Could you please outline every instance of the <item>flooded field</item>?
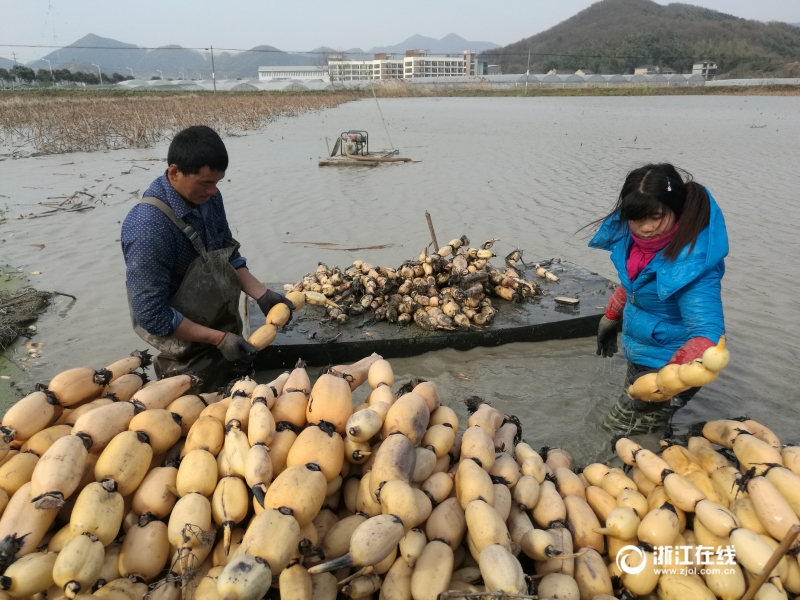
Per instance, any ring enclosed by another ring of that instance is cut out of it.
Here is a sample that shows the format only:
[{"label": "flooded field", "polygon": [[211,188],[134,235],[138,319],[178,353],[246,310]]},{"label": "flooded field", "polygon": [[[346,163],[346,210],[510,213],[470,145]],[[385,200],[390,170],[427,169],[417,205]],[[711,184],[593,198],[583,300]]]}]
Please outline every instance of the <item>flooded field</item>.
[{"label": "flooded field", "polygon": [[[423,212],[431,212],[440,242],[466,234],[475,242],[497,236],[496,253],[501,256],[520,246],[527,262],[559,256],[614,279],[608,253],[587,249],[588,233],[575,231],[610,208],[627,171],[646,162],[671,161],[708,186],[726,216],[731,248],[722,288],[732,365],[676,417],[679,426],[703,419],[746,414],[768,425],[786,442],[799,442],[797,410],[800,348],[796,225],[800,219],[798,160],[800,153],[800,101],[795,97],[714,97],[504,98],[381,99],[393,145],[421,163],[350,169],[319,168],[316,163],[326,152],[325,140],[349,129],[368,129],[374,149],[390,146],[374,101],[364,100],[313,114],[278,120],[261,132],[225,139],[232,163],[221,186],[231,227],[254,274],[264,281],[295,281],[321,261],[344,266],[356,258],[393,266],[417,254],[430,240]],[[165,165],[166,144],[149,149],[65,154],[0,162],[0,207],[6,220],[0,224],[0,258],[25,273],[36,288],[76,295],[77,301],[61,296],[39,321],[35,340],[44,344],[39,358],[26,361],[24,346],[9,356],[25,370],[24,390],[70,366],[102,366],[144,345],[130,328],[119,239],[121,220]],[[399,382],[413,375],[437,381],[447,404],[456,406],[465,392],[488,398],[498,409],[521,417],[525,438],[534,445],[561,445],[576,453],[577,463],[608,456],[608,436],[598,425],[619,394],[625,360],[596,358],[594,338],[461,351],[446,351],[392,362]],[[43,215],[66,196],[93,209]],[[355,252],[342,250],[383,244],[386,249]]]}]

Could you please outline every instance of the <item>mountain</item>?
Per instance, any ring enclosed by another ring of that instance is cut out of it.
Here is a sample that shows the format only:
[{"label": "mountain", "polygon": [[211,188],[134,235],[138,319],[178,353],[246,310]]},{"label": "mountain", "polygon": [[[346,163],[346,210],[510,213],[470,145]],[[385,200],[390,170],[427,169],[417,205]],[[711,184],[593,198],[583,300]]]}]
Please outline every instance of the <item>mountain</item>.
[{"label": "mountain", "polygon": [[14,61],[6,58],[0,57],[0,68],[4,68],[8,70],[14,66]]},{"label": "mountain", "polygon": [[[103,73],[109,75],[115,72],[125,75],[132,73],[138,78],[148,79],[153,76],[177,79],[183,75],[186,79],[210,77],[211,69],[210,52],[187,49],[177,45],[169,45],[150,50],[131,44],[93,34],[88,34],[73,43],[48,54],[43,58],[50,61],[53,69],[67,68],[73,71],[96,72],[99,64]],[[292,66],[324,64],[326,54],[342,52],[322,46],[310,52],[285,52],[268,45],[259,45],[247,51],[237,53],[225,52],[215,53],[214,60],[217,78],[256,77],[259,66]],[[436,54],[460,53],[467,49],[481,51],[499,47],[489,42],[470,42],[453,33],[439,40],[418,35],[413,36],[395,46],[377,47],[365,52],[358,47],[344,51],[351,60],[370,59],[374,53],[384,52],[402,54],[408,49],[427,49]],[[35,69],[48,68],[46,60],[40,59],[27,63],[28,67]],[[14,62],[0,57],[0,67],[10,69]]]},{"label": "mountain", "polygon": [[385,53],[404,54],[406,50],[421,49],[429,50],[431,54],[460,54],[465,50],[474,50],[478,53],[500,47],[496,44],[483,41],[469,41],[457,35],[452,33],[440,39],[431,38],[420,35],[414,35],[400,43],[392,46],[380,46],[370,49],[366,54]]},{"label": "mountain", "polygon": [[324,62],[329,54],[344,54],[348,60],[353,60],[372,59],[372,54],[366,52],[360,48],[353,48],[346,50],[336,50],[332,48],[323,46],[310,50],[309,55],[313,57],[316,62]]},{"label": "mountain", "polygon": [[[180,78],[183,72],[183,78],[189,79],[194,78],[210,78],[210,59],[203,53],[193,50],[186,49],[176,45],[167,45],[156,49],[141,52],[140,60],[134,65],[129,65],[138,76],[146,74],[148,78],[159,70],[163,73],[165,78]],[[131,72],[126,70],[117,71],[126,75]]]},{"label": "mountain", "polygon": [[790,23],[791,26],[792,24],[792,26],[800,28],[800,22],[796,22],[798,23]]},{"label": "mountain", "polygon": [[[182,71],[185,78],[210,78],[211,70],[210,52],[192,50],[176,45],[169,45],[150,50],[108,38],[89,34],[69,45],[43,57],[52,62],[52,68],[66,68],[76,71],[96,72],[98,63],[103,73],[109,75],[115,72],[126,75],[130,74],[129,68],[133,70],[136,77],[148,79],[152,76],[160,76],[159,69],[165,78],[180,78]],[[283,52],[271,46],[263,45],[241,53],[215,53],[215,66],[218,78],[257,77],[258,66],[275,65],[315,65],[316,55]],[[34,69],[47,68],[47,61],[39,59],[26,65]],[[4,65],[6,59],[0,59],[0,66]],[[9,67],[13,66],[13,61],[8,61]]]},{"label": "mountain", "polygon": [[[205,78],[210,77],[210,62],[203,53],[173,45],[168,45],[152,50],[143,49],[134,44],[129,44],[91,34],[90,33],[72,44],[50,53],[43,58],[51,61],[53,68],[67,68],[74,71],[87,71],[96,72],[97,68],[92,65],[99,65],[103,73],[109,75],[115,72],[126,75],[130,74],[130,68],[137,77],[148,79],[152,76],[160,76],[159,69],[165,78],[179,78],[182,70],[186,78],[197,77],[198,73]],[[26,65],[34,69],[47,68],[47,63],[43,60],[35,60]]]},{"label": "mountain", "polygon": [[304,53],[290,53],[281,51],[272,46],[262,45],[254,47],[249,51],[233,54],[226,52],[215,54],[215,67],[218,78],[251,77],[256,77],[259,66],[288,66],[311,65],[316,64],[316,55]]},{"label": "mountain", "polygon": [[321,46],[310,51],[310,53],[339,53],[352,54],[357,55],[366,54],[366,52],[360,48],[353,48],[346,50],[338,50],[325,46]]},{"label": "mountain", "polygon": [[[68,68],[72,70],[90,71],[97,72],[93,64],[99,64],[103,72],[110,75],[114,72],[129,74],[126,67],[135,68],[147,52],[134,44],[129,44],[91,34],[88,34],[71,44],[48,54],[44,58],[50,61],[53,69],[60,68]],[[26,66],[34,69],[47,68],[47,63],[43,60],[28,62]]]},{"label": "mountain", "polygon": [[548,30],[495,50],[484,53],[484,57],[501,65],[503,73],[525,73],[529,50],[531,54],[531,72],[542,73],[552,69],[567,70],[588,69],[598,73],[632,73],[635,67],[645,64],[670,67],[681,73],[690,72],[694,60],[712,60],[718,63],[718,77],[796,76],[800,74],[800,29],[785,23],[762,23],[687,4],[662,5],[650,0],[602,0]]}]

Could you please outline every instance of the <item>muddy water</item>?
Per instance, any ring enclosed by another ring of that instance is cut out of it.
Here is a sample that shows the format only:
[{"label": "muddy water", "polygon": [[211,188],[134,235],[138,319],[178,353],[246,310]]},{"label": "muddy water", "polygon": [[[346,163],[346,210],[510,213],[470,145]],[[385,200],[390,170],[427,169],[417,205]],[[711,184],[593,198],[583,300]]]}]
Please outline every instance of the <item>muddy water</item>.
[{"label": "muddy water", "polygon": [[[465,233],[475,242],[498,236],[497,254],[523,247],[527,261],[560,256],[614,279],[607,253],[586,248],[587,235],[574,232],[610,207],[627,171],[647,161],[670,161],[689,170],[711,190],[725,214],[732,246],[722,290],[733,362],[723,375],[677,416],[678,425],[715,417],[747,414],[773,428],[786,441],[797,442],[799,337],[797,240],[800,139],[799,100],[793,97],[668,97],[663,98],[411,99],[382,100],[381,104],[394,145],[422,163],[351,169],[317,168],[317,160],[325,154],[325,138],[353,128],[369,130],[374,148],[390,145],[373,101],[361,101],[320,113],[274,122],[265,131],[226,140],[232,163],[222,188],[231,225],[253,272],[264,281],[294,281],[320,261],[344,265],[356,258],[393,266],[416,254],[429,240],[423,211],[431,211],[440,243]],[[0,227],[0,257],[27,274],[38,288],[75,294],[77,302],[62,297],[39,322],[36,340],[44,343],[41,358],[22,363],[24,348],[12,357],[27,370],[28,382],[45,381],[64,368],[80,365],[102,366],[144,344],[130,330],[119,241],[120,221],[165,163],[140,159],[165,157],[165,146],[150,149],[53,156],[0,162],[0,201],[7,219]],[[399,382],[412,374],[437,381],[448,404],[457,405],[465,392],[486,397],[502,411],[519,415],[530,443],[564,445],[582,461],[606,456],[608,436],[597,426],[619,392],[625,361],[596,358],[593,338],[462,351],[446,351],[392,362]],[[84,188],[104,203],[89,211],[19,220],[14,217],[43,212],[48,197],[67,195]],[[388,243],[387,249],[354,252],[339,250]],[[337,245],[324,247],[299,242],[324,242]]]}]

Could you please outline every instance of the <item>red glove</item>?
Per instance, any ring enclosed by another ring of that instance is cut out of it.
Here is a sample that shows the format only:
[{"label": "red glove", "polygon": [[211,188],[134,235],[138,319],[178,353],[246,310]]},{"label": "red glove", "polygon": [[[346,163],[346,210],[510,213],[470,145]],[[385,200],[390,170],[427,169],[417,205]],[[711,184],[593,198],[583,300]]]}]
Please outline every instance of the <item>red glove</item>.
[{"label": "red glove", "polygon": [[622,319],[623,313],[627,298],[625,289],[620,285],[611,296],[604,315],[609,319],[615,321]]},{"label": "red glove", "polygon": [[690,339],[674,353],[668,364],[685,364],[702,357],[704,351],[708,348],[716,345],[713,341],[704,337],[696,337]]}]

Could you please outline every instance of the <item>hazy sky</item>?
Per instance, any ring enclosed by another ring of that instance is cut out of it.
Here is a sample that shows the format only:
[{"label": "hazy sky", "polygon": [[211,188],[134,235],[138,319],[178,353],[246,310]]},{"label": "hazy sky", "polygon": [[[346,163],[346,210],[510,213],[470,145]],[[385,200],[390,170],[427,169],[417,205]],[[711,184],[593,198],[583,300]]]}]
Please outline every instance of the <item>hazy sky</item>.
[{"label": "hazy sky", "polygon": [[[395,44],[417,33],[437,39],[454,32],[472,41],[489,41],[503,45],[545,30],[592,4],[594,0],[495,0],[491,2],[471,0],[397,0],[391,3],[372,0],[249,0],[137,0],[131,3],[112,0],[0,0],[3,25],[0,44],[67,45],[89,33],[143,46],[177,44],[187,47],[208,46],[247,49],[262,43],[285,50],[309,50],[322,45],[340,49]],[[688,2],[750,19],[800,22],[800,0],[684,0]],[[47,54],[50,49],[0,47],[0,56],[10,57],[13,50],[19,59],[26,62]]]}]

